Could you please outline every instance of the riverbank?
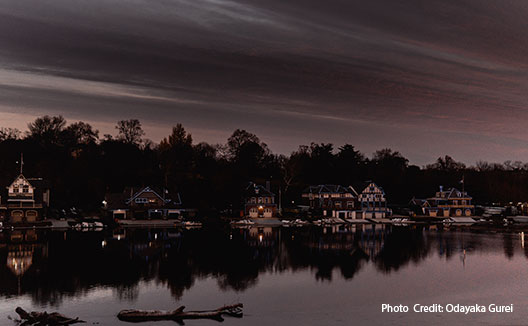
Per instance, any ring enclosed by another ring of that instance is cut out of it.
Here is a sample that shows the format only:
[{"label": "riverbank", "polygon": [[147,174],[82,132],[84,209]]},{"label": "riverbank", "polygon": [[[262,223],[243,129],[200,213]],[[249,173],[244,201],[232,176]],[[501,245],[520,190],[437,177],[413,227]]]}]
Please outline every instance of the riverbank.
[{"label": "riverbank", "polygon": [[[234,227],[298,227],[311,225],[316,226],[349,225],[387,225],[402,226],[425,225],[441,225],[445,227],[454,226],[467,226],[476,227],[480,229],[487,228],[521,228],[528,227],[528,221],[520,220],[513,217],[498,221],[484,220],[477,216],[467,217],[416,217],[412,218],[401,216],[393,216],[392,219],[386,218],[352,219],[331,218],[311,219],[290,219],[290,220],[275,218],[252,218],[244,219],[222,218],[219,222],[229,224]],[[97,223],[93,222],[80,222],[74,219],[48,219],[34,224],[26,224],[4,225],[0,230],[5,229],[19,230],[20,229],[72,229],[87,230],[118,227],[127,228],[164,228],[187,227],[200,227],[204,225],[199,221],[185,221],[173,219],[168,220],[164,219],[136,220],[119,220],[113,221],[109,224],[103,224],[99,219]]]}]

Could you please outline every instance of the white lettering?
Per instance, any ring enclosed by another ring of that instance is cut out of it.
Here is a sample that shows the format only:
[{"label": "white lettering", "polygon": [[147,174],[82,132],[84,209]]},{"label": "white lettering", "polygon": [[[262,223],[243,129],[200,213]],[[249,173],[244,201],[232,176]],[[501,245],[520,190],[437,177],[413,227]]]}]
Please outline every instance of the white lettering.
[{"label": "white lettering", "polygon": [[413,307],[414,312],[431,312],[435,313],[444,312],[444,307],[439,304],[427,305],[429,306],[425,305],[415,304]]},{"label": "white lettering", "polygon": [[499,306],[495,304],[490,304],[488,307],[489,312],[513,312],[513,304],[509,305],[501,306]]},{"label": "white lettering", "polygon": [[446,306],[446,310],[447,312],[451,312],[464,313],[464,314],[486,312],[486,307],[477,304],[469,306],[466,306],[458,304],[454,305],[453,304],[449,304],[447,305]]},{"label": "white lettering", "polygon": [[407,312],[409,311],[409,307],[401,304],[399,305],[393,306],[389,304],[382,304],[382,312],[389,312],[394,313],[403,312]]}]

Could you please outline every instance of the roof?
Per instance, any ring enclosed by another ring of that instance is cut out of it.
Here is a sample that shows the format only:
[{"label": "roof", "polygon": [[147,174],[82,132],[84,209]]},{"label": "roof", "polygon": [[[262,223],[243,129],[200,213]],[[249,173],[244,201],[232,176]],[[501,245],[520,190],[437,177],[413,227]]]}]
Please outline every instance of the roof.
[{"label": "roof", "polygon": [[275,196],[275,194],[261,185],[258,185],[252,182],[250,182],[247,187],[246,186],[245,193],[246,197],[261,196]]},{"label": "roof", "polygon": [[126,194],[130,194],[130,198],[127,198],[126,202],[129,203],[131,202],[142,194],[146,192],[151,192],[155,194],[158,198],[166,202],[166,203],[171,201],[171,200],[168,196],[164,196],[164,191],[166,192],[166,190],[161,190],[161,189],[154,187],[147,186],[145,187],[139,187],[141,188],[133,187],[129,187],[125,188],[124,193]]},{"label": "roof", "polygon": [[122,208],[129,205],[131,201],[132,201],[143,193],[146,192],[152,192],[161,199],[165,201],[165,206],[169,208],[172,206],[178,206],[182,204],[181,198],[179,193],[174,194],[170,194],[164,189],[156,187],[150,186],[144,187],[125,187],[122,193],[107,193],[105,196],[106,205],[108,209],[115,209]]},{"label": "roof", "polygon": [[472,197],[468,195],[466,191],[461,191],[456,188],[452,187],[454,188],[448,188],[444,190],[440,191],[437,192],[433,198],[439,198],[441,197],[436,197],[436,194],[441,193],[445,194],[445,196],[440,198],[448,199],[452,199],[465,198],[472,199]]},{"label": "roof", "polygon": [[[10,185],[11,186],[17,179],[22,178],[26,180],[34,190],[32,197],[36,203],[42,203],[43,199],[43,195],[46,191],[50,189],[49,182],[40,178],[26,178],[23,174],[19,174]],[[1,195],[5,196],[6,200],[25,200],[32,196],[24,195],[14,195],[8,196],[7,191],[2,191]]]},{"label": "roof", "polygon": [[30,180],[26,178],[23,174],[19,174],[7,188],[12,187],[15,183],[16,181],[20,179],[24,179],[30,186],[34,187],[32,183],[32,182],[28,181]]},{"label": "roof", "polygon": [[429,201],[428,203],[427,199],[422,199],[414,198],[414,197],[410,200],[409,204],[411,205],[415,205],[424,207],[426,206],[430,206]]},{"label": "roof", "polygon": [[362,191],[362,193],[368,192],[369,191],[365,191],[372,185],[380,190],[383,195],[385,196],[385,192],[383,188],[377,185],[375,182],[371,181],[365,181],[360,189],[364,189]]},{"label": "roof", "polygon": [[472,197],[468,196],[467,192],[463,191],[463,192],[453,187],[453,188],[448,189],[449,193],[448,198],[459,198],[464,197],[469,198],[467,197],[471,198]]},{"label": "roof", "polygon": [[23,174],[19,174],[8,187],[8,188],[14,184],[17,180],[21,178],[25,180],[29,183],[29,185],[35,188],[37,188],[48,189],[50,185],[49,186],[49,182],[41,178],[26,178]]},{"label": "roof", "polygon": [[303,191],[303,193],[318,194],[333,194],[338,193],[340,194],[351,193],[355,196],[359,195],[358,194],[352,186],[345,187],[340,185],[324,184],[323,185],[311,186],[310,186]]}]

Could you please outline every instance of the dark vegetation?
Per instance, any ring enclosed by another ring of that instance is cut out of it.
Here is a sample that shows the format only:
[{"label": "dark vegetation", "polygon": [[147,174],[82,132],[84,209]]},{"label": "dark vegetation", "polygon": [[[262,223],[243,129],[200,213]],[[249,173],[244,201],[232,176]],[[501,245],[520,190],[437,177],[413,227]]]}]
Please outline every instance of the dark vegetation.
[{"label": "dark vegetation", "polygon": [[180,192],[185,206],[198,208],[203,211],[237,210],[240,206],[242,191],[249,181],[265,184],[268,179],[275,194],[281,188],[283,205],[299,204],[301,191],[307,186],[325,183],[357,186],[368,180],[373,180],[385,189],[389,202],[396,205],[404,205],[413,197],[427,197],[433,195],[439,185],[460,187],[459,181],[464,178],[465,188],[477,203],[526,201],[528,197],[528,164],[508,161],[502,164],[479,162],[469,167],[446,156],[425,167],[412,166],[399,152],[388,149],[377,150],[370,159],[349,144],[336,148],[332,144],[316,143],[301,146],[288,156],[274,154],[256,135],[240,129],[235,130],[225,144],[194,143],[192,137],[181,124],[177,124],[169,135],[158,144],[145,139],[140,120],[120,120],[116,125],[116,135],[102,135],[87,123],[77,122],[68,125],[64,118],[43,116],[28,124],[28,130],[25,134],[13,128],[0,128],[0,185],[7,186],[18,173],[19,153],[24,153],[24,175],[31,177],[42,177],[50,182],[52,189],[52,205],[57,208],[76,207],[93,211],[100,208],[105,192],[120,192],[126,186],[152,185],[165,187],[171,192]]}]

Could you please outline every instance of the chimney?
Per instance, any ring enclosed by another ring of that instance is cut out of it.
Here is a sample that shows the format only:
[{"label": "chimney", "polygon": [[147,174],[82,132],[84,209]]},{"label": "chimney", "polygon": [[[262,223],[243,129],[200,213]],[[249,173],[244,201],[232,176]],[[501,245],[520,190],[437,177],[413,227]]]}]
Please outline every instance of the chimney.
[{"label": "chimney", "polygon": [[270,181],[266,181],[266,190],[270,191]]}]

